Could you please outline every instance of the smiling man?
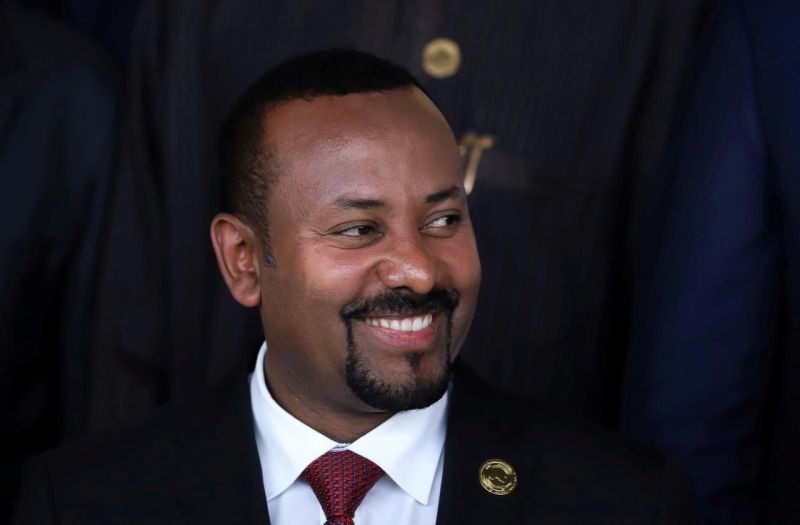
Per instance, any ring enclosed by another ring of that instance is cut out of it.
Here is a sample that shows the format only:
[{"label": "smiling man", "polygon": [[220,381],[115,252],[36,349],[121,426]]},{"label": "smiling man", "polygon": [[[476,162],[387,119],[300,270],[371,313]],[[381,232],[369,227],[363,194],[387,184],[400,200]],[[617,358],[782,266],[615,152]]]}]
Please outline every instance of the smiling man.
[{"label": "smiling man", "polygon": [[[473,315],[480,278],[480,266],[462,184],[457,144],[444,117],[404,70],[379,63],[372,64],[359,54],[320,54],[278,69],[253,87],[236,107],[223,136],[223,160],[231,212],[218,215],[212,223],[212,238],[222,273],[235,298],[244,306],[259,307],[269,349],[263,361],[270,392],[282,407],[301,421],[315,420],[316,430],[343,441],[353,441],[398,411],[423,408],[438,400],[449,386],[450,364],[465,338]],[[380,67],[394,89],[340,94],[363,84],[362,78],[347,79],[358,68]],[[340,78],[341,85],[325,85],[327,76]],[[254,175],[259,197],[252,203]],[[288,93],[275,96],[276,85]]]},{"label": "smiling man", "polygon": [[200,399],[165,410],[135,432],[50,453],[31,463],[19,515],[20,523],[196,523],[351,524],[576,523],[692,523],[695,516],[682,469],[656,452],[624,442],[604,431],[566,421],[492,390],[460,367],[456,359],[473,317],[480,280],[480,266],[461,177],[459,150],[446,120],[409,72],[373,56],[352,51],[326,51],[298,57],[267,72],[237,102],[222,132],[220,155],[227,209],[212,220],[211,236],[220,271],[234,298],[245,307],[259,308],[266,340],[249,381],[237,377]]}]

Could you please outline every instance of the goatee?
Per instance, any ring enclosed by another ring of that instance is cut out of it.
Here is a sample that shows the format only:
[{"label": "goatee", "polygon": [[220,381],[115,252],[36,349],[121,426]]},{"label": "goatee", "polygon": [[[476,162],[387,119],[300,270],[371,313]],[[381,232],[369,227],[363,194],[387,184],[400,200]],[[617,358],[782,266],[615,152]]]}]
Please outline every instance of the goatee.
[{"label": "goatee", "polygon": [[[349,387],[362,401],[376,409],[393,412],[425,408],[439,400],[447,390],[451,376],[452,315],[458,304],[458,293],[452,290],[436,288],[423,295],[391,290],[371,298],[362,299],[346,306],[341,312],[345,323],[347,336],[346,380]],[[409,354],[407,358],[409,367],[412,372],[412,379],[409,383],[399,384],[388,383],[379,379],[369,365],[368,360],[356,343],[353,334],[353,320],[361,318],[392,315],[401,316],[412,316],[423,315],[428,313],[441,314],[445,321],[445,348],[438,366],[439,373],[432,377],[424,377],[419,373],[421,356],[417,354]]]}]

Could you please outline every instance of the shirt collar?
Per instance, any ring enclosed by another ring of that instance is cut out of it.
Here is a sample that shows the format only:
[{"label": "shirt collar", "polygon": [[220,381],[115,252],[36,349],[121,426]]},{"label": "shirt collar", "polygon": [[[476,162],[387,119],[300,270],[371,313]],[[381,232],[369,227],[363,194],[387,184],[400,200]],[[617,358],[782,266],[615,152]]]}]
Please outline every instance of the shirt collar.
[{"label": "shirt collar", "polygon": [[[446,431],[447,393],[439,401],[424,409],[400,412],[346,447],[379,465],[400,488],[421,504],[428,503],[439,460],[443,451]],[[260,349],[255,370],[250,380],[251,401],[256,427],[256,441],[267,500],[275,498],[288,488],[314,459],[334,448],[343,446],[318,432],[295,418],[278,405],[267,388],[263,368],[266,343]]]}]

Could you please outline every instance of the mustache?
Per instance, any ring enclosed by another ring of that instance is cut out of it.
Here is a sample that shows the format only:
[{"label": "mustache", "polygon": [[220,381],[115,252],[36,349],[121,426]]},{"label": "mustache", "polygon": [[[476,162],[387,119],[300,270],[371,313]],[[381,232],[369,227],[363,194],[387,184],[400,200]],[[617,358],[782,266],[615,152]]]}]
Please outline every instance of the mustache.
[{"label": "mustache", "polygon": [[417,294],[413,292],[394,290],[388,290],[372,297],[361,298],[343,307],[340,313],[344,319],[394,315],[399,316],[414,316],[442,312],[453,312],[459,304],[459,295],[457,291],[451,289],[436,287],[426,294]]}]

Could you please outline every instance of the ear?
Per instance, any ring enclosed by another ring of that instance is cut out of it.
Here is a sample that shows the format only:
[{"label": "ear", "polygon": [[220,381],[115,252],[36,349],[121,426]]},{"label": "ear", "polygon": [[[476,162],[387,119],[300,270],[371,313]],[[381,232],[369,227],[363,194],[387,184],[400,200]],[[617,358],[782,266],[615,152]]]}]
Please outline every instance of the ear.
[{"label": "ear", "polygon": [[210,231],[211,239],[220,271],[234,299],[245,307],[254,307],[259,305],[261,295],[260,288],[258,256],[260,248],[257,235],[252,229],[236,217],[226,213],[216,214],[212,221]]}]

